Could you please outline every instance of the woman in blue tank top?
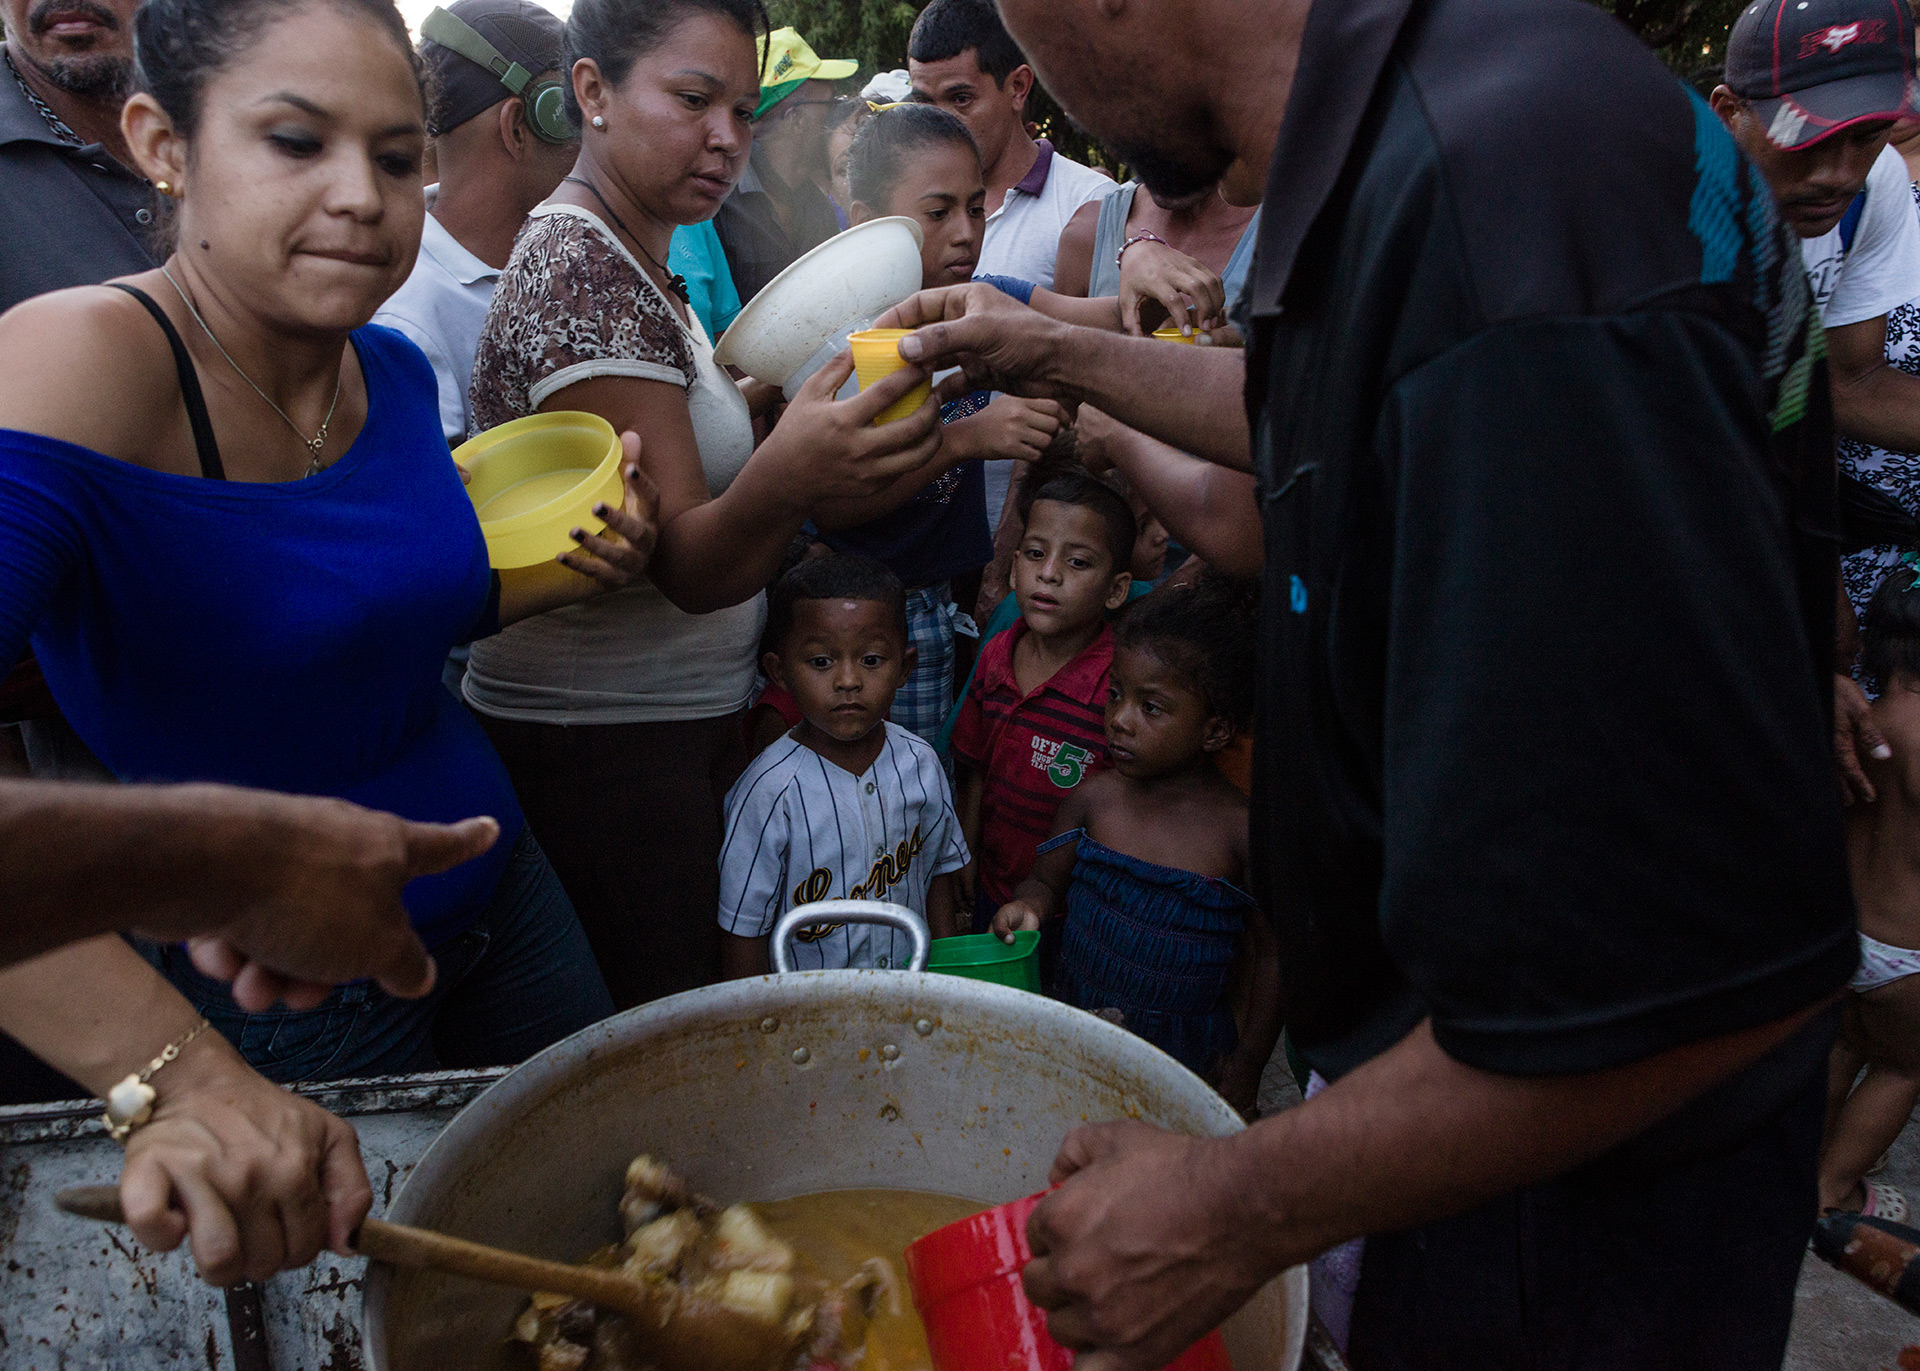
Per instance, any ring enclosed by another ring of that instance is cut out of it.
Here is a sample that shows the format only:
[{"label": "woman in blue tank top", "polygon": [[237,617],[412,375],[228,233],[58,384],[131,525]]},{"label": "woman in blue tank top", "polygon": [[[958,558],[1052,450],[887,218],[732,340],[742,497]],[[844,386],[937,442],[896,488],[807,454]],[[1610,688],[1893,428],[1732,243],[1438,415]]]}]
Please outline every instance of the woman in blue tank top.
[{"label": "woman in blue tank top", "polygon": [[[517,1061],[612,1011],[572,908],[525,825],[503,768],[478,727],[439,682],[449,647],[641,576],[652,544],[651,511],[629,434],[627,505],[558,564],[497,576],[436,420],[433,372],[410,341],[365,321],[409,272],[421,237],[423,108],[404,29],[387,0],[289,7],[248,0],[153,0],[135,23],[141,92],[122,118],[134,158],[172,204],[177,250],[158,271],[29,300],[0,320],[0,670],[31,646],[68,721],[117,777],[142,781],[218,781],[349,800],[423,821],[494,815],[503,835],[487,855],[407,886],[408,913],[439,962],[439,983],[425,1000],[397,1001],[367,982],[336,988],[318,1008],[245,1014],[176,947],[151,953],[164,973],[264,1075],[283,1082]],[[49,974],[71,978],[78,1003],[116,952],[94,943],[49,959]]]}]

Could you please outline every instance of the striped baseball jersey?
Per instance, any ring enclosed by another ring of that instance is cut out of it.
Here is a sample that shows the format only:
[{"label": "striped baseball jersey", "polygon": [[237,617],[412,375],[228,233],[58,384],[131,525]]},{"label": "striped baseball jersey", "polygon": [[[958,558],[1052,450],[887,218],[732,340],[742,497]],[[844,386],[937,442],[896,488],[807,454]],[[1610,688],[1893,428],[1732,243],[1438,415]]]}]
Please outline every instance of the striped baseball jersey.
[{"label": "striped baseball jersey", "polygon": [[1086,776],[1106,766],[1104,717],[1114,645],[1113,631],[1106,626],[1081,654],[1030,694],[1022,695],[1013,667],[1014,648],[1029,628],[1024,620],[984,645],[951,739],[954,757],[984,774],[978,881],[982,896],[996,907],[1012,898],[1014,890],[1033,870],[1038,844],[1052,834],[1056,812],[1069,791]]},{"label": "striped baseball jersey", "polygon": [[[934,749],[913,733],[888,721],[885,742],[873,765],[861,776],[852,775],[788,735],[760,753],[725,798],[726,827],[720,859],[720,926],[742,937],[765,937],[786,910],[825,899],[848,898],[881,900],[904,906],[926,918],[929,882],[963,867],[970,859],[944,770]],[[794,965],[800,969],[905,966],[910,956],[908,937],[885,927],[831,923],[801,927],[793,942]]]}]

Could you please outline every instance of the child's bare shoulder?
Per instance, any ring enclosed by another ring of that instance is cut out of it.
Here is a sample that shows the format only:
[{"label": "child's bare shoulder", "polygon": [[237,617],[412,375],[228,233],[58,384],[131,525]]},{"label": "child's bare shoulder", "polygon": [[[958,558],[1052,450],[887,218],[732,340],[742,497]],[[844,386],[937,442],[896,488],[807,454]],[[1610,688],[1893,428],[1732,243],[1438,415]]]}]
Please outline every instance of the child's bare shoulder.
[{"label": "child's bare shoulder", "polygon": [[1116,771],[1104,770],[1082,780],[1063,807],[1063,812],[1069,805],[1085,814],[1117,803],[1125,793],[1125,781]]},{"label": "child's bare shoulder", "polygon": [[1237,816],[1244,821],[1249,812],[1248,797],[1217,771],[1213,771],[1206,777],[1198,798],[1201,803],[1225,815]]}]

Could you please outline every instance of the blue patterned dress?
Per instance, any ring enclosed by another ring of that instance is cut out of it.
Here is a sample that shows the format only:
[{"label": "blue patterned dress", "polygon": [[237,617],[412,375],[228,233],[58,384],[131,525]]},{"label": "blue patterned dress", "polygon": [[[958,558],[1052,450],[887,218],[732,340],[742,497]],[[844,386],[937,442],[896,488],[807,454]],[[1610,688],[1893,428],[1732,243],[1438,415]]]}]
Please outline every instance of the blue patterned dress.
[{"label": "blue patterned dress", "polygon": [[1077,839],[1078,845],[1059,962],[1054,972],[1055,997],[1090,1011],[1120,1009],[1126,1027],[1203,1076],[1210,1076],[1237,1045],[1237,1031],[1226,997],[1228,979],[1250,916],[1259,917],[1254,898],[1228,882],[1150,863],[1111,850],[1077,829],[1053,838],[1039,848],[1041,854]]}]

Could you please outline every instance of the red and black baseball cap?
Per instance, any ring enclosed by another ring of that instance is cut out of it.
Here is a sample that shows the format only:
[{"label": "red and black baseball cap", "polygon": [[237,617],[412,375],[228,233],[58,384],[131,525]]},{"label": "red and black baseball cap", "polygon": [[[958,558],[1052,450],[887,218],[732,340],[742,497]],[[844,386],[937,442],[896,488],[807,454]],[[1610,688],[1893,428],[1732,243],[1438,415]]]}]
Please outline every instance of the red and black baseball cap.
[{"label": "red and black baseball cap", "polygon": [[1915,80],[1915,26],[1907,0],[1754,0],[1733,24],[1727,48],[1725,84],[1750,105],[1775,145],[1786,150],[1809,146],[1857,122],[1890,119],[1920,119],[1920,87]]}]

